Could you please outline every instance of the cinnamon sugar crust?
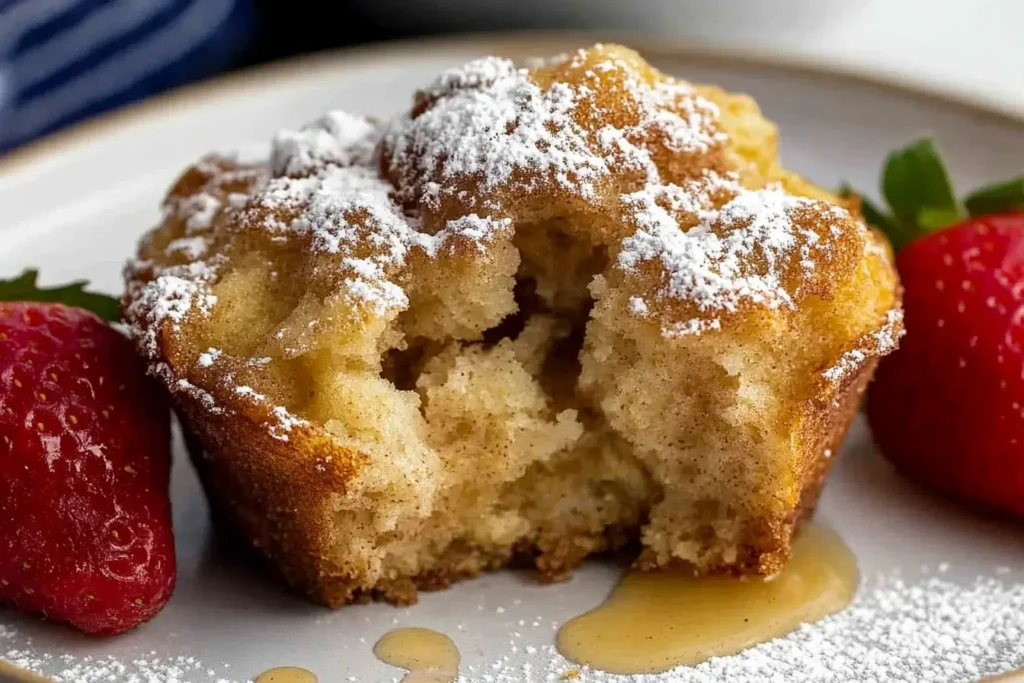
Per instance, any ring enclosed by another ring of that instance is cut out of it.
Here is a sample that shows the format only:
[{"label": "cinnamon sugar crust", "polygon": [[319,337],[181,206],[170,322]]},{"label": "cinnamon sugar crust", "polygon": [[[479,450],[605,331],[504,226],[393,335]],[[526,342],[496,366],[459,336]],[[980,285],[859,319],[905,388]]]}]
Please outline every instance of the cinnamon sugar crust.
[{"label": "cinnamon sugar crust", "polygon": [[780,167],[775,128],[748,97],[669,78],[623,47],[599,45],[526,69],[489,57],[446,72],[415,95],[409,113],[382,124],[338,111],[274,138],[269,161],[254,163],[214,154],[187,170],[166,197],[163,223],[146,235],[126,273],[125,313],[137,347],[175,400],[197,469],[217,514],[291,585],[331,607],[372,596],[409,603],[416,593],[516,561],[528,561],[547,579],[560,579],[589,554],[639,544],[638,567],[684,565],[698,572],[773,574],[785,564],[793,533],[814,503],[878,358],[893,349],[902,330],[898,282],[884,240],[865,227],[856,207]]}]

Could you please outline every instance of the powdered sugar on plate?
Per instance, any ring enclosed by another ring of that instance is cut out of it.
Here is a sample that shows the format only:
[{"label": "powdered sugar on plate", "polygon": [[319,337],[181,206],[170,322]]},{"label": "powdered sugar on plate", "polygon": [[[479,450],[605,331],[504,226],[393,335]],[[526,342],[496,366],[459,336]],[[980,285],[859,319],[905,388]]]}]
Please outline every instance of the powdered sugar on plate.
[{"label": "powdered sugar on plate", "polygon": [[1,657],[14,665],[48,677],[58,683],[234,683],[233,679],[224,678],[223,673],[205,666],[195,658],[190,656],[162,657],[152,654],[123,661],[113,657],[86,657],[39,655],[27,651],[10,650]]},{"label": "powdered sugar on plate", "polygon": [[[551,644],[557,625],[545,619],[510,621],[504,651],[479,665],[462,665],[459,683],[533,683],[572,680],[588,683],[755,683],[766,681],[814,683],[833,683],[849,681],[970,683],[1024,666],[1024,584],[1008,582],[998,576],[980,577],[965,586],[944,578],[948,565],[943,563],[911,579],[890,572],[867,580],[855,602],[844,611],[803,627],[790,634],[732,656],[715,658],[694,667],[680,667],[661,674],[613,675],[578,666],[559,655]],[[125,658],[43,654],[29,647],[4,646],[16,639],[17,630],[0,626],[0,658],[63,683],[229,683],[236,680],[225,666],[209,667],[189,656],[159,656],[156,652]]]},{"label": "powdered sugar on plate", "polygon": [[155,651],[141,652],[134,656],[122,658],[112,656],[59,654],[37,651],[30,638],[22,646],[19,631],[15,628],[0,624],[0,660],[60,683],[234,683],[222,671],[230,667],[220,666],[211,669],[193,656],[161,656]]},{"label": "powdered sugar on plate", "polygon": [[578,666],[565,659],[551,645],[540,648],[542,657],[524,657],[531,634],[513,641],[511,651],[485,666],[461,672],[460,683],[528,683],[572,680],[587,683],[756,683],[771,681],[780,683],[903,682],[974,683],[980,679],[1024,667],[1024,584],[1005,583],[995,578],[978,578],[972,585],[962,586],[934,575],[910,580],[890,573],[869,580],[852,606],[819,622],[805,625],[791,634],[727,657],[714,658],[694,667],[680,667],[661,674],[613,675]]}]

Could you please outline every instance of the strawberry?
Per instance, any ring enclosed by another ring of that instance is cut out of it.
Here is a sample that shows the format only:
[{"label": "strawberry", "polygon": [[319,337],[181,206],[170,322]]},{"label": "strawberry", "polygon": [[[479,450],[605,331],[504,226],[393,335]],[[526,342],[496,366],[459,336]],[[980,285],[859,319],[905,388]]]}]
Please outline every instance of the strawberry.
[{"label": "strawberry", "polygon": [[35,273],[31,270],[18,279],[0,282],[0,601],[72,625],[92,635],[123,632],[154,616],[169,599],[176,577],[169,494],[169,408],[135,356],[128,340],[93,312],[59,302],[89,307],[112,319],[117,317],[117,301],[83,291],[83,282],[48,291],[35,288]]},{"label": "strawberry", "polygon": [[896,264],[903,284],[906,335],[897,351],[882,360],[868,394],[867,413],[879,449],[899,470],[928,486],[949,496],[1024,518],[1024,178],[984,188],[965,198],[966,217],[955,197],[944,167],[932,142],[923,139],[889,156],[883,176],[883,192],[892,211],[888,215],[865,202],[864,216],[888,235],[897,251]]}]

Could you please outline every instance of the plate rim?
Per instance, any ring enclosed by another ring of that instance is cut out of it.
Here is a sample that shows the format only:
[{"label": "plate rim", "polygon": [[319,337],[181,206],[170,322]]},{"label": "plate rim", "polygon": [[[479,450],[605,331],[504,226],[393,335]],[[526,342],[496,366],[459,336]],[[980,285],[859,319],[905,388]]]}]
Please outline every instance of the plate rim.
[{"label": "plate rim", "polygon": [[983,99],[967,94],[956,96],[880,69],[859,69],[750,48],[711,46],[655,37],[641,31],[591,31],[531,30],[468,33],[398,39],[312,52],[249,67],[186,84],[71,125],[26,144],[0,156],[0,175],[8,175],[32,166],[52,154],[70,151],[94,141],[117,127],[134,124],[215,99],[228,98],[242,90],[287,82],[292,79],[383,58],[408,58],[424,52],[464,51],[471,48],[520,53],[535,50],[542,54],[596,42],[615,42],[633,46],[643,55],[655,58],[712,62],[717,65],[762,68],[876,88],[940,104],[1024,129],[1024,111],[1015,115]]}]

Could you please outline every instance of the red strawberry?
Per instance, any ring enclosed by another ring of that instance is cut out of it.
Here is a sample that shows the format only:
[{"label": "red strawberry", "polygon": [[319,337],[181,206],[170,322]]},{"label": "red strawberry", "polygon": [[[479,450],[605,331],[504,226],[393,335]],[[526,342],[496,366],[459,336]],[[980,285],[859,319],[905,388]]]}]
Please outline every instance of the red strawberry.
[{"label": "red strawberry", "polygon": [[154,616],[169,599],[176,578],[169,496],[169,415],[166,403],[147,377],[128,340],[93,313],[52,300],[90,306],[114,318],[118,307],[113,299],[83,292],[81,282],[59,290],[39,291],[34,287],[35,273],[30,271],[14,281],[0,282],[0,299],[33,300],[0,304],[0,601],[71,624],[90,634],[112,634],[127,630]]},{"label": "red strawberry", "polygon": [[897,351],[882,360],[868,395],[868,417],[880,450],[903,472],[938,491],[993,509],[1024,517],[1024,178],[978,190],[964,201],[970,217],[963,218],[942,163],[930,141],[920,141],[889,156],[882,187],[894,214],[888,217],[867,204],[864,215],[889,235],[898,249],[896,263],[903,284],[906,335]]}]

